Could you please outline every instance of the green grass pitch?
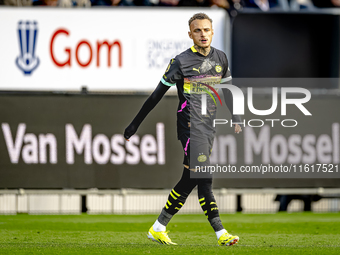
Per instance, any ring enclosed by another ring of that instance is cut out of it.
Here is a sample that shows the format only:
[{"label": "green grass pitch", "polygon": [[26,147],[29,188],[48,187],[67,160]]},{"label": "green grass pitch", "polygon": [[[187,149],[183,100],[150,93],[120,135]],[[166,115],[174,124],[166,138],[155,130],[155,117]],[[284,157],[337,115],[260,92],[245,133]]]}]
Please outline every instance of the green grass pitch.
[{"label": "green grass pitch", "polygon": [[204,215],[176,215],[170,223],[168,227],[170,237],[179,246],[168,246],[160,245],[147,239],[146,234],[149,228],[157,217],[156,215],[76,215],[72,216],[66,215],[26,215],[0,216],[0,254],[113,254],[232,254],[340,254],[340,213],[329,214],[303,213],[280,213],[276,214],[227,214],[221,215],[222,221],[229,232],[240,236],[240,242],[236,246],[228,247],[218,247],[216,237]]}]

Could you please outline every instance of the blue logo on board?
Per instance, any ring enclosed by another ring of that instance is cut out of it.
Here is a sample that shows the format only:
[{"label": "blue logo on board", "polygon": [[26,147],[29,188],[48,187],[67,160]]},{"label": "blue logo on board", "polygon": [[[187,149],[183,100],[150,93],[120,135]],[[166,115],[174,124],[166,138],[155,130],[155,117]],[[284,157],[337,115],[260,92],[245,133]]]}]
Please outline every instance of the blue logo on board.
[{"label": "blue logo on board", "polygon": [[35,56],[35,52],[37,41],[38,26],[36,21],[18,21],[18,34],[20,50],[20,55],[16,58],[16,63],[19,69],[23,71],[25,75],[29,75],[38,67],[39,63],[39,58]]}]

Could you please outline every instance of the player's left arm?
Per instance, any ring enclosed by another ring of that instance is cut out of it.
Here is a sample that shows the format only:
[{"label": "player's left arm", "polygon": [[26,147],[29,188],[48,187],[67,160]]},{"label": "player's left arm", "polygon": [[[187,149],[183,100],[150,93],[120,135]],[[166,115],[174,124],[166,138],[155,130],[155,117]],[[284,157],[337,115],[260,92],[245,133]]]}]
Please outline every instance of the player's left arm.
[{"label": "player's left arm", "polygon": [[[230,90],[225,88],[222,88],[222,90],[224,97],[225,104],[226,104],[232,116],[232,119],[233,123],[241,123],[241,117],[238,115],[234,115],[233,112],[233,98],[232,94]],[[232,78],[231,73],[229,69],[228,62],[226,56],[225,57],[224,70],[223,76],[221,82],[221,84],[232,84]],[[241,125],[237,124],[234,124],[235,128],[235,133],[239,133],[243,131],[242,130]]]}]

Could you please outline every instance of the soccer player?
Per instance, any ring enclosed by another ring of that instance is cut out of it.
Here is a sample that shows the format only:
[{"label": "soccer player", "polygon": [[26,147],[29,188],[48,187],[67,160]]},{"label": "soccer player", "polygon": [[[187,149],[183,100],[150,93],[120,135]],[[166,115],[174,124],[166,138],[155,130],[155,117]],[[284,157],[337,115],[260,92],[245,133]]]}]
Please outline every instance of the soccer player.
[{"label": "soccer player", "polygon": [[[205,13],[198,13],[189,19],[189,36],[193,41],[194,45],[171,60],[157,87],[144,104],[129,126],[125,129],[124,136],[127,140],[136,132],[139,126],[147,115],[156,105],[171,86],[176,86],[178,91],[179,103],[177,111],[177,126],[178,138],[182,144],[184,152],[184,167],[182,177],[170,193],[167,201],[158,218],[148,231],[148,238],[161,244],[176,245],[167,235],[166,226],[174,215],[181,209],[192,190],[197,186],[199,202],[218,239],[218,245],[227,246],[236,244],[240,238],[228,233],[223,226],[219,216],[218,208],[212,192],[212,179],[211,174],[199,175],[204,173],[195,172],[196,166],[202,167],[210,165],[209,159],[214,139],[215,131],[213,120],[216,114],[215,84],[231,83],[231,77],[225,53],[210,46],[213,36],[212,21]],[[224,100],[232,114],[232,97],[229,90],[223,88]],[[235,123],[235,133],[243,131],[239,125]],[[233,122],[240,122],[239,116],[232,115]],[[205,101],[201,100],[205,92]]]}]

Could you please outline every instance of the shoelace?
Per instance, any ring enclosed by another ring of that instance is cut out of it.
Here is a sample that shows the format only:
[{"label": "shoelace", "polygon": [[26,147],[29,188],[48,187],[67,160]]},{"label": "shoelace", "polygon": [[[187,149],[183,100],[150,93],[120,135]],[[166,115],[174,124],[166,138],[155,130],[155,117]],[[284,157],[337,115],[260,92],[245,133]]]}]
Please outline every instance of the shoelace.
[{"label": "shoelace", "polygon": [[171,232],[170,231],[166,231],[164,234],[164,236],[170,240],[170,238],[169,238],[167,233]]},{"label": "shoelace", "polygon": [[227,232],[222,235],[223,236],[226,238],[229,238],[230,236],[231,235]]}]

